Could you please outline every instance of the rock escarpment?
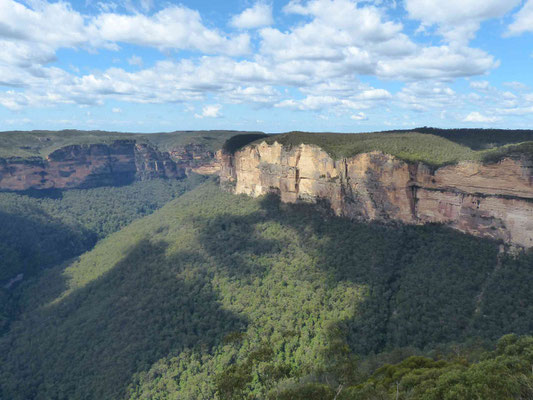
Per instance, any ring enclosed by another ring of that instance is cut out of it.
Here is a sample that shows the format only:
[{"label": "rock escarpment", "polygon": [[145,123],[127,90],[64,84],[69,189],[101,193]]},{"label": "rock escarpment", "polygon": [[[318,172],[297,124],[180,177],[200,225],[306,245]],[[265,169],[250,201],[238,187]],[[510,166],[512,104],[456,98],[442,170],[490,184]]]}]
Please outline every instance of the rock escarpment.
[{"label": "rock escarpment", "polygon": [[51,153],[45,158],[36,157],[30,158],[8,158],[0,159],[0,190],[9,190],[16,191],[32,189],[66,189],[128,184],[136,180],[143,180],[157,178],[180,178],[185,176],[185,170],[172,160],[168,153],[162,153],[145,143],[137,143],[132,140],[118,140],[108,144],[71,145],[63,147]]},{"label": "rock escarpment", "polygon": [[214,174],[218,173],[220,166],[218,160],[215,156],[215,153],[207,149],[206,145],[192,143],[181,146],[177,146],[169,152],[170,157],[177,163],[178,167],[183,168],[187,171],[190,171],[201,174]]},{"label": "rock escarpment", "polygon": [[319,147],[304,144],[288,149],[277,143],[269,144],[264,142],[247,146],[233,154],[219,152],[221,183],[231,188],[234,192],[257,196],[272,192],[279,193],[282,201],[292,203],[300,201],[313,202],[327,200],[335,214],[359,220],[396,221],[412,224],[441,223],[464,232],[526,247],[533,247],[533,163],[523,158],[507,158],[495,164],[484,164],[468,162],[433,169],[421,163],[409,163],[380,152],[363,153],[351,158],[335,160]]}]

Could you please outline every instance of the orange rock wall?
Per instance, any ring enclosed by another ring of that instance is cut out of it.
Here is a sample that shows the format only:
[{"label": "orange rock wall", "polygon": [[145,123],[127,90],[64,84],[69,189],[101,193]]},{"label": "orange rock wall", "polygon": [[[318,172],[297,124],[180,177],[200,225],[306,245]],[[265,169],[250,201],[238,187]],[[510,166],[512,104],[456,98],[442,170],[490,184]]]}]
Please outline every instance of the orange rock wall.
[{"label": "orange rock wall", "polygon": [[524,160],[505,159],[496,164],[483,164],[468,162],[440,168],[435,171],[420,163],[412,164],[379,152],[365,153],[347,159],[335,160],[317,146],[303,145],[288,149],[277,143],[270,145],[264,142],[245,147],[233,155],[218,153],[221,183],[232,188],[234,192],[257,196],[272,192],[278,192],[282,201],[291,203],[299,201],[315,202],[320,199],[327,200],[337,215],[361,220],[396,221],[413,224],[437,222],[470,234],[496,239],[526,247],[533,247],[533,164]]},{"label": "orange rock wall", "polygon": [[117,185],[130,183],[136,180],[142,180],[160,177],[173,178],[179,178],[184,176],[184,170],[176,165],[167,154],[161,153],[146,144],[138,144],[133,141],[124,140],[106,144],[77,145],[67,146],[53,152],[45,159],[37,157],[29,159],[14,158],[0,159],[0,190],[7,190],[18,191],[32,189],[58,189],[83,188],[110,185]]}]

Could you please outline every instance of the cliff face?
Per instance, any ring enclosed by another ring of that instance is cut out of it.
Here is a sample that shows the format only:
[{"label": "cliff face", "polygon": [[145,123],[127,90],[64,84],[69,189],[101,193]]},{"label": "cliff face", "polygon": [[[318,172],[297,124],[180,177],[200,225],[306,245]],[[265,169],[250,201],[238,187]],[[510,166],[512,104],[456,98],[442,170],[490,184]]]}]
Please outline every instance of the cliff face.
[{"label": "cliff face", "polygon": [[221,183],[230,187],[234,192],[257,196],[271,192],[279,193],[282,201],[287,202],[327,200],[335,214],[359,220],[396,221],[412,224],[420,224],[433,222],[442,223],[466,233],[496,239],[526,247],[533,247],[533,163],[519,159],[506,159],[496,164],[483,164],[468,162],[433,170],[421,163],[408,163],[380,152],[364,153],[348,159],[334,160],[325,152],[316,146],[302,145],[288,149],[277,143],[270,145],[264,142],[258,145],[249,145],[232,155],[219,153]]},{"label": "cliff face", "polygon": [[139,144],[131,140],[119,140],[109,144],[73,145],[61,148],[53,152],[44,159],[37,157],[30,159],[14,158],[0,159],[0,190],[57,189],[82,188],[101,186],[127,184],[137,180],[144,180],[158,177],[179,178],[184,176],[184,169],[177,166],[168,154],[161,153],[147,144]]},{"label": "cliff face", "polygon": [[178,146],[172,149],[169,153],[171,158],[176,162],[178,166],[186,170],[201,174],[214,174],[218,173],[220,169],[220,165],[214,153],[208,150],[204,144],[191,144],[193,143],[182,146]]}]

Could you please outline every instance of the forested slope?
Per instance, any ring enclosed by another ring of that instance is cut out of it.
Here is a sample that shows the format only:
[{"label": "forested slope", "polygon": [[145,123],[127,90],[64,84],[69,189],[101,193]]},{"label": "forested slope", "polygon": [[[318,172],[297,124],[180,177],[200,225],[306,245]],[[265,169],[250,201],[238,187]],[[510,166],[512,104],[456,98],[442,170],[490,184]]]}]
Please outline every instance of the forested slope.
[{"label": "forested slope", "polygon": [[37,283],[24,285],[21,297],[27,311],[0,340],[0,399],[55,398],[59,399],[272,398],[300,398],[293,391],[318,389],[326,400],[348,370],[356,373],[345,382],[363,385],[372,369],[357,370],[354,354],[364,358],[371,354],[408,346],[426,350],[439,344],[476,338],[493,341],[505,333],[529,333],[533,332],[532,253],[516,257],[498,255],[498,244],[432,225],[421,227],[360,224],[319,213],[314,206],[281,204],[276,197],[250,198],[221,192],[215,183],[207,183],[99,242],[95,248],[68,265],[49,269]]},{"label": "forested slope", "polygon": [[24,194],[12,193],[0,193],[0,300],[0,332],[14,314],[19,313],[18,294],[15,280],[19,278],[26,280],[41,273],[45,269],[63,262],[92,248],[97,241],[126,226],[134,220],[149,214],[197,185],[206,178],[194,175],[186,180],[155,180],[135,183],[127,186],[64,191],[36,191]]}]

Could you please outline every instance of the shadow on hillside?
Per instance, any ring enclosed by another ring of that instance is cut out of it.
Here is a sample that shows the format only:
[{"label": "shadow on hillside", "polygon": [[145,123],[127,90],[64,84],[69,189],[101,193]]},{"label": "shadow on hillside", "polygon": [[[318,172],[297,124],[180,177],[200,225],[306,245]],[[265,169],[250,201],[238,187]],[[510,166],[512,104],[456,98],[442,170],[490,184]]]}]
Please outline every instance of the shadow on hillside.
[{"label": "shadow on hillside", "polygon": [[23,273],[26,279],[43,269],[59,263],[84,251],[93,246],[96,240],[96,236],[87,230],[80,227],[75,229],[62,223],[40,210],[33,210],[31,218],[0,211],[0,284],[18,274]]},{"label": "shadow on hillside", "polygon": [[11,192],[20,195],[24,195],[32,198],[41,199],[62,199],[64,191],[60,189],[56,189],[50,188],[52,189],[30,189],[19,191]]},{"label": "shadow on hillside", "polygon": [[42,276],[44,270],[67,261],[93,247],[96,242],[97,235],[79,226],[69,226],[52,217],[41,210],[33,210],[30,216],[22,216],[0,211],[0,336],[7,332],[11,323],[24,311],[51,300],[65,289],[65,284],[59,272],[57,277],[53,279],[54,287],[47,287],[43,293],[51,294],[38,299],[32,299],[21,304],[22,293],[28,285],[36,284],[35,278]]},{"label": "shadow on hillside", "polygon": [[[27,315],[24,321],[13,324],[8,341],[0,342],[2,351],[7,355],[3,362],[10,368],[2,371],[0,394],[12,399],[49,398],[121,398],[133,374],[148,370],[154,362],[165,356],[189,349],[203,353],[208,351],[230,332],[242,330],[247,323],[239,317],[221,308],[207,274],[205,260],[197,253],[180,253],[170,257],[165,254],[167,244],[142,240],[118,263],[104,275],[82,287],[56,304],[41,308]],[[8,353],[6,346],[16,350]]]},{"label": "shadow on hillside", "polygon": [[461,340],[468,330],[475,310],[475,300],[483,284],[494,268],[496,261],[497,247],[494,243],[462,234],[439,226],[392,226],[359,223],[318,211],[316,205],[302,204],[282,204],[274,194],[261,199],[261,211],[244,216],[226,215],[203,223],[204,228],[199,237],[204,248],[218,265],[224,266],[230,276],[252,279],[268,273],[268,265],[255,261],[262,255],[268,256],[283,252],[291,258],[291,250],[283,240],[261,240],[264,222],[275,222],[293,232],[298,245],[314,260],[315,267],[327,272],[332,287],[345,280],[367,288],[366,297],[358,307],[358,313],[343,323],[355,351],[361,354],[382,351],[392,347],[413,345],[419,347],[452,340]]},{"label": "shadow on hillside", "polygon": [[[437,226],[412,227],[357,223],[318,212],[315,205],[283,205],[276,196],[267,196],[260,200],[260,210],[244,215],[219,214],[215,217],[200,217],[191,212],[191,222],[202,250],[167,254],[167,243],[141,240],[108,272],[72,293],[57,303],[28,313],[23,320],[14,324],[9,336],[0,341],[0,353],[5,354],[0,372],[0,398],[24,399],[37,398],[121,398],[134,375],[148,370],[160,359],[188,350],[196,353],[199,361],[229,333],[246,330],[247,320],[222,308],[212,282],[213,277],[227,276],[232,279],[256,280],[269,273],[268,261],[275,261],[280,253],[291,261],[300,252],[292,252],[295,244],[309,255],[311,266],[302,265],[300,271],[304,280],[306,271],[316,269],[326,272],[331,288],[347,280],[366,288],[366,296],[357,307],[357,313],[339,322],[353,349],[360,354],[376,352],[392,347],[411,345],[422,347],[428,344],[462,339],[468,334],[481,287],[495,267],[497,247],[494,243],[468,236]],[[63,286],[61,270],[57,269],[57,286]],[[276,225],[265,233],[265,224]],[[508,305],[518,304],[514,297]],[[499,312],[490,317],[499,318]]]}]

